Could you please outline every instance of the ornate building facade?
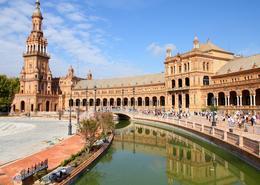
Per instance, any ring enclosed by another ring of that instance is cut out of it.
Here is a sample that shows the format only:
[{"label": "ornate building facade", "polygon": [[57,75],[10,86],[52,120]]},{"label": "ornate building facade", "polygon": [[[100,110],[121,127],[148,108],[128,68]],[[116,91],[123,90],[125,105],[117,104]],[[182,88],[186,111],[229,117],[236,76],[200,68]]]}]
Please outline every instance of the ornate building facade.
[{"label": "ornate building facade", "polygon": [[101,109],[109,107],[115,107],[141,109],[158,109],[167,111],[172,110],[181,111],[199,111],[213,104],[217,106],[222,110],[227,112],[239,110],[260,112],[260,55],[245,57],[238,56],[217,46],[208,40],[206,43],[200,43],[199,39],[195,37],[193,43],[193,48],[189,51],[185,53],[172,56],[171,49],[167,49],[165,63],[165,73],[160,73],[140,76],[108,79],[94,79],[90,71],[85,80],[74,75],[74,69],[70,67],[66,76],[58,78],[53,78],[49,65],[49,61],[50,57],[47,52],[47,41],[44,37],[42,29],[42,22],[43,18],[40,9],[40,2],[37,0],[35,10],[32,17],[32,30],[26,42],[26,51],[23,56],[24,58],[24,64],[20,76],[20,91],[15,97],[12,107],[13,112],[19,113],[24,112],[26,113],[36,111],[61,111],[68,110],[70,104],[74,110],[78,108],[83,111],[93,109]]}]

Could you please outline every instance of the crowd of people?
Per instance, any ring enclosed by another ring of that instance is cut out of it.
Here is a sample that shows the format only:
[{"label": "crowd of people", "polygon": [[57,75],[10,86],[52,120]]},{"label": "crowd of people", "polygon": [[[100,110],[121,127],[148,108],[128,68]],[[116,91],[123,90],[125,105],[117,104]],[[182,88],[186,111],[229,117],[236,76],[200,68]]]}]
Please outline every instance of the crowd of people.
[{"label": "crowd of people", "polygon": [[214,120],[217,124],[222,122],[228,126],[231,132],[234,128],[237,128],[244,129],[245,132],[249,131],[248,130],[249,126],[253,126],[260,122],[260,114],[252,114],[248,112],[240,111],[236,111],[235,113],[231,114],[226,114],[219,111],[211,112],[212,111],[207,111],[195,112],[191,113],[188,109],[188,111],[176,111],[172,110],[167,112],[165,110],[159,109],[148,109],[144,110],[128,109],[124,109],[124,111],[135,112],[135,113],[159,117],[163,118],[167,118],[186,119],[192,117],[190,116],[200,117],[209,121],[210,122]]}]

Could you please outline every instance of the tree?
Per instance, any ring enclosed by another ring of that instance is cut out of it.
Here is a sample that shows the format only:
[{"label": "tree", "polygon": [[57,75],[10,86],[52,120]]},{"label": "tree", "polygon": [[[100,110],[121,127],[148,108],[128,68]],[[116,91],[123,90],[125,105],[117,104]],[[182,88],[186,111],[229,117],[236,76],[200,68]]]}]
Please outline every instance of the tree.
[{"label": "tree", "polygon": [[79,125],[79,131],[82,136],[85,140],[86,144],[86,148],[88,152],[90,151],[97,138],[96,136],[96,132],[97,134],[99,128],[99,124],[98,124],[97,120],[93,119],[88,119],[86,120],[82,120]]},{"label": "tree", "polygon": [[113,114],[108,112],[104,112],[104,113],[99,112],[95,114],[95,118],[100,126],[102,130],[102,132],[105,136],[108,132],[112,132],[115,128],[115,125],[113,119]]},{"label": "tree", "polygon": [[17,93],[19,90],[19,79],[17,78],[8,78],[8,77],[4,75],[0,75],[0,110],[4,110],[2,109],[8,110],[13,100],[15,93]]}]

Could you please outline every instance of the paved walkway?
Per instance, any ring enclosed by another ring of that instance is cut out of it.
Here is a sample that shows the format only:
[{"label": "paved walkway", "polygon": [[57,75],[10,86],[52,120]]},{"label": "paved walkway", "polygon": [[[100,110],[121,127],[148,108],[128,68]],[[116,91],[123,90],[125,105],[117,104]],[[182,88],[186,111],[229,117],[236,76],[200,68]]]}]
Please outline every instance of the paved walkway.
[{"label": "paved walkway", "polygon": [[26,168],[30,167],[36,163],[40,162],[48,158],[49,166],[48,170],[56,168],[62,161],[70,157],[71,155],[76,153],[84,147],[84,142],[80,136],[76,135],[67,139],[56,145],[45,150],[32,155],[20,160],[16,161],[12,163],[1,167],[0,170],[0,185],[11,185],[13,184],[12,179],[14,176],[22,170]]}]

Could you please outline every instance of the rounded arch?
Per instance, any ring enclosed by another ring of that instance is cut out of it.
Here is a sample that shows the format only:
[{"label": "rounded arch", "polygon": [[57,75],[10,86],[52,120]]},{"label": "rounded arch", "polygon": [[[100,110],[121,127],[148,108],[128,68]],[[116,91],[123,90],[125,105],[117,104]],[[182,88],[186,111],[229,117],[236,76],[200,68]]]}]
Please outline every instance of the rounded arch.
[{"label": "rounded arch", "polygon": [[108,106],[108,101],[105,97],[103,100],[103,106]]},{"label": "rounded arch", "polygon": [[208,86],[209,84],[209,76],[204,76],[203,79],[203,84],[204,86]]},{"label": "rounded arch", "polygon": [[182,79],[178,79],[178,87],[181,88],[182,88],[183,84],[182,86]]},{"label": "rounded arch", "polygon": [[128,106],[128,98],[124,98],[123,101],[123,106]]},{"label": "rounded arch", "polygon": [[138,97],[138,104],[137,102],[138,106],[142,106],[142,98],[140,97]]},{"label": "rounded arch", "polygon": [[208,93],[207,96],[207,106],[210,106],[214,105],[214,94],[212,93]]},{"label": "rounded arch", "polygon": [[165,98],[166,97],[162,96],[160,98],[160,106],[165,106]]},{"label": "rounded arch", "polygon": [[70,99],[69,102],[69,106],[73,106],[73,99]]},{"label": "rounded arch", "polygon": [[236,91],[231,91],[230,94],[230,105],[237,105],[237,95]]},{"label": "rounded arch", "polygon": [[88,105],[87,104],[87,99],[83,99],[82,104],[84,106]]},{"label": "rounded arch", "polygon": [[50,102],[48,101],[46,101],[46,112],[49,112],[50,110]]},{"label": "rounded arch", "polygon": [[185,94],[185,102],[186,108],[189,108],[190,104],[190,98],[189,94]]},{"label": "rounded arch", "polygon": [[175,80],[172,80],[172,88],[175,88],[176,85]]},{"label": "rounded arch", "polygon": [[114,106],[114,98],[110,98],[109,103],[110,101],[110,106]]},{"label": "rounded arch", "polygon": [[96,106],[101,106],[101,100],[102,99],[98,98],[96,100]]},{"label": "rounded arch", "polygon": [[260,105],[260,89],[256,89],[256,94],[255,105],[258,105],[256,106]]},{"label": "rounded arch", "polygon": [[157,97],[155,95],[152,99],[152,106],[157,106]]},{"label": "rounded arch", "polygon": [[134,106],[135,102],[135,98],[132,97],[131,100],[131,106]]},{"label": "rounded arch", "polygon": [[80,106],[80,99],[76,99],[76,105],[77,107]]},{"label": "rounded arch", "polygon": [[20,106],[21,113],[22,112],[26,111],[25,110],[25,101],[21,101]]},{"label": "rounded arch", "polygon": [[92,97],[89,101],[89,106],[94,106],[94,99]]},{"label": "rounded arch", "polygon": [[117,98],[116,103],[117,106],[121,106],[121,98]]},{"label": "rounded arch", "polygon": [[225,93],[223,92],[219,92],[218,95],[218,105],[223,106],[225,105]]},{"label": "rounded arch", "polygon": [[145,106],[149,106],[149,100],[150,102],[149,98],[150,97],[145,97]]},{"label": "rounded arch", "polygon": [[249,90],[243,90],[242,93],[242,105],[245,106],[250,105],[250,94]]},{"label": "rounded arch", "polygon": [[185,86],[189,87],[190,85],[190,80],[187,76],[185,79]]}]

